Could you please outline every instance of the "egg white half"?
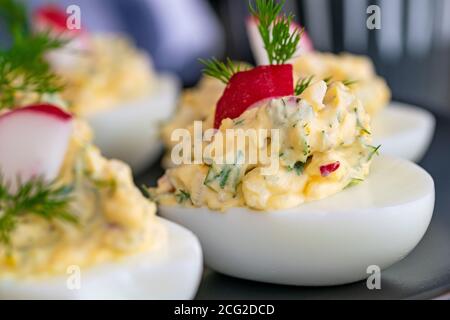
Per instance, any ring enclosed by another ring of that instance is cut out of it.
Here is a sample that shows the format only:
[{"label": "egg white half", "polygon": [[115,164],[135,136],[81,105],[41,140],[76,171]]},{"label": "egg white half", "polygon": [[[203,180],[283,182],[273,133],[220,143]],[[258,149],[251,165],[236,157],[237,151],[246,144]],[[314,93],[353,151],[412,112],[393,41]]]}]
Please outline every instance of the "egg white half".
[{"label": "egg white half", "polygon": [[421,108],[397,102],[393,102],[373,118],[372,127],[374,145],[382,144],[381,152],[389,155],[396,156],[413,161],[417,162],[421,160],[428,148],[433,136],[435,127],[435,118],[431,113]]},{"label": "egg white half", "polygon": [[430,175],[420,167],[408,161],[385,156],[381,156],[374,160],[369,177],[362,183],[323,200],[307,203],[296,208],[271,212],[258,212],[243,208],[234,208],[224,212],[213,212],[206,208],[160,207],[159,211],[162,216],[187,227],[199,237],[204,252],[206,264],[213,269],[224,274],[257,281],[291,285],[335,285],[353,282],[368,277],[367,270],[369,266],[375,265],[383,269],[402,259],[418,244],[428,227],[434,207],[434,182]]},{"label": "egg white half", "polygon": [[73,280],[74,273],[72,269],[67,275],[33,279],[0,279],[0,300],[7,299],[155,299],[192,299],[197,291],[203,268],[202,252],[198,239],[188,230],[164,219],[158,218],[165,227],[168,235],[165,242],[149,252],[130,257],[126,257],[121,261],[104,264],[81,270],[79,282]]},{"label": "egg white half", "polygon": [[159,157],[162,149],[162,145],[159,132],[160,128],[160,123],[168,119],[173,113],[176,107],[180,86],[178,79],[168,74],[158,75],[158,87],[147,97],[126,103],[111,109],[105,110],[94,114],[87,119],[91,126],[94,132],[94,143],[101,149],[103,154],[107,157],[123,160],[130,165],[134,173],[138,173],[147,167]]}]

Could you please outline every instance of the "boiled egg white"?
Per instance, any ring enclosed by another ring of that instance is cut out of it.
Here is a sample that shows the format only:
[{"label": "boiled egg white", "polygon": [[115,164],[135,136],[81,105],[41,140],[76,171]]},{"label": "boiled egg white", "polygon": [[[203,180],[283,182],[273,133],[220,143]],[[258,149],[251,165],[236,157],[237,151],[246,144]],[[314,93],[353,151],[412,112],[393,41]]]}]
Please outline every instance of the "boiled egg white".
[{"label": "boiled egg white", "polygon": [[175,77],[169,74],[158,75],[157,87],[153,90],[152,94],[146,97],[132,101],[124,103],[113,108],[95,113],[86,118],[94,131],[94,142],[101,150],[105,157],[119,159],[129,164],[133,170],[134,173],[138,173],[150,165],[159,157],[162,149],[162,144],[159,133],[160,125],[162,122],[168,120],[173,113],[176,107],[176,103],[180,88],[179,80]]},{"label": "boiled egg white", "polygon": [[[165,228],[167,234],[164,241],[148,252],[124,258],[117,262],[112,262],[92,267],[77,274],[75,269],[69,269],[66,275],[27,279],[5,278],[0,278],[0,300],[7,299],[103,299],[192,299],[196,293],[202,273],[203,264],[202,253],[198,239],[189,231],[175,224],[161,218],[157,218]],[[73,278],[79,275],[79,279]]]},{"label": "boiled egg white", "polygon": [[357,281],[368,277],[367,268],[374,266],[384,269],[404,258],[419,242],[427,229],[431,219],[434,206],[434,182],[430,175],[420,167],[408,161],[385,156],[381,156],[373,161],[370,175],[365,181],[328,198],[318,201],[306,203],[292,209],[269,212],[260,212],[240,207],[231,209],[225,212],[217,212],[204,208],[188,208],[176,206],[163,206],[159,208],[160,215],[187,227],[199,237],[205,256],[205,263],[214,270],[228,275],[251,280],[280,284],[317,286],[342,284]]},{"label": "boiled egg white", "polygon": [[421,108],[414,106],[397,102],[393,102],[373,118],[372,125],[373,140],[375,145],[382,144],[381,152],[389,155],[396,156],[413,161],[417,162],[421,160],[428,148],[433,137],[435,126],[435,118],[431,113]]}]

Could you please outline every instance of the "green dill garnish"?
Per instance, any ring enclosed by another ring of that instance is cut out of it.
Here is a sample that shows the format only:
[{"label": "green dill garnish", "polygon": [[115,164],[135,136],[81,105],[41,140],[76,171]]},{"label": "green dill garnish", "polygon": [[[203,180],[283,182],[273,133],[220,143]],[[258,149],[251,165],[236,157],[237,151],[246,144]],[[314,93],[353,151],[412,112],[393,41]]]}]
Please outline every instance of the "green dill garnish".
[{"label": "green dill garnish", "polygon": [[89,170],[84,170],[84,175],[96,188],[101,189],[109,189],[109,191],[115,191],[117,187],[117,183],[116,179],[112,178],[106,179],[99,179],[94,177],[92,172]]},{"label": "green dill garnish", "polygon": [[187,192],[183,190],[177,190],[179,191],[175,193],[175,196],[177,203],[181,204],[188,200],[192,200],[191,199],[190,193]]},{"label": "green dill garnish", "polygon": [[99,188],[109,189],[111,191],[115,191],[117,187],[117,181],[114,179],[95,179],[91,178],[91,180],[96,187]]},{"label": "green dill garnish", "polygon": [[296,96],[300,95],[309,87],[314,76],[308,76],[310,77],[303,78],[298,80],[296,84],[295,89],[294,91]]},{"label": "green dill garnish", "polygon": [[19,105],[20,99],[29,94],[36,94],[39,100],[43,94],[47,93],[51,94],[60,91],[63,87],[61,81],[58,76],[54,74],[44,56],[49,51],[55,49],[60,48],[67,42],[53,37],[47,32],[32,33],[29,29],[26,18],[25,10],[20,3],[9,0],[0,0],[0,18],[3,18],[12,36],[12,45],[6,49],[0,49],[0,110],[4,108],[10,108]]},{"label": "green dill garnish", "polygon": [[357,178],[352,178],[351,181],[343,188],[345,189],[349,188],[358,184],[364,181],[363,179]]},{"label": "green dill garnish", "polygon": [[244,123],[245,121],[245,119],[237,119],[234,121],[234,125],[237,126],[238,126]]},{"label": "green dill garnish", "polygon": [[214,58],[207,60],[203,59],[199,59],[199,62],[203,64],[206,67],[202,70],[204,74],[215,78],[221,81],[226,84],[227,84],[232,76],[236,73],[240,71],[240,65],[235,65],[231,59],[228,57],[224,63]]},{"label": "green dill garnish", "polygon": [[9,32],[14,35],[20,36],[21,34],[28,33],[30,29],[28,24],[26,8],[21,2],[13,0],[0,0],[0,18],[5,24]]},{"label": "green dill garnish", "polygon": [[306,164],[300,161],[298,161],[294,164],[293,169],[298,176],[299,176],[303,173],[305,165]]},{"label": "green dill garnish", "polygon": [[342,83],[346,86],[350,86],[357,83],[359,81],[357,80],[350,80],[346,79],[348,80],[343,80]]},{"label": "green dill garnish", "polygon": [[265,47],[269,61],[269,64],[283,64],[287,61],[292,58],[295,53],[303,31],[296,29],[291,32],[291,26],[294,16],[291,14],[280,14],[286,0],[283,0],[278,3],[274,0],[256,0],[254,8],[251,1],[249,3],[249,8],[251,15],[259,21],[258,29]]},{"label": "green dill garnish", "polygon": [[372,149],[371,150],[368,157],[368,161],[372,160],[373,156],[375,155],[379,155],[379,150],[381,147],[381,145],[375,146],[377,147],[369,145],[368,148]]},{"label": "green dill garnish", "polygon": [[218,177],[220,180],[219,184],[221,189],[224,189],[225,185],[226,185],[232,169],[230,166],[225,166],[225,167],[220,173],[219,177]]},{"label": "green dill garnish", "polygon": [[8,190],[7,185],[0,178],[0,243],[4,243],[8,244],[10,241],[10,234],[16,227],[18,218],[27,214],[38,216],[50,220],[58,219],[73,223],[77,223],[77,218],[69,212],[69,206],[71,198],[72,187],[65,186],[57,187],[52,183],[46,183],[40,177],[19,185],[18,190],[11,194]]},{"label": "green dill garnish", "polygon": [[240,181],[241,175],[242,166],[237,164],[230,164],[218,165],[212,164],[209,169],[204,181],[204,185],[217,192],[224,190],[232,192],[236,192],[236,188]]},{"label": "green dill garnish", "polygon": [[369,135],[371,135],[371,132],[365,128],[363,124],[361,122],[359,116],[358,109],[356,108],[354,108],[354,111],[356,115],[357,125],[361,130],[363,132]]},{"label": "green dill garnish", "polygon": [[327,85],[327,86],[331,83],[332,77],[333,76],[329,76],[323,79],[323,80]]},{"label": "green dill garnish", "polygon": [[142,184],[140,188],[141,191],[144,197],[148,199],[151,199],[151,195],[149,191],[147,186],[144,184]]},{"label": "green dill garnish", "polygon": [[303,149],[304,156],[308,156],[310,152],[310,146],[306,140],[304,140],[304,151]]}]

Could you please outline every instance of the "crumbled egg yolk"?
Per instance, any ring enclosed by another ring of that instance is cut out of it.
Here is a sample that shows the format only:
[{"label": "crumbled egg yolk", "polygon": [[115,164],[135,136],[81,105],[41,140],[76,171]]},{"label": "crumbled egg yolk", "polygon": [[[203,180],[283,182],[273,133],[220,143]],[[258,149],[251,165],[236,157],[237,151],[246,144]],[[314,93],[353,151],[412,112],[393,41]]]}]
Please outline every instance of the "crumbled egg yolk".
[{"label": "crumbled egg yolk", "polygon": [[[313,80],[331,78],[331,81],[356,81],[349,88],[361,101],[365,109],[372,117],[388,104],[391,94],[385,81],[376,75],[374,67],[369,58],[348,54],[335,55],[330,53],[311,52],[303,54],[293,61],[295,80],[308,77],[314,76]],[[224,85],[217,79],[204,76],[197,87],[186,90],[182,95],[177,112],[172,120],[164,125],[161,132],[162,139],[168,151],[163,160],[163,167],[168,168],[175,166],[170,160],[171,150],[175,144],[171,139],[171,135],[174,130],[180,128],[185,128],[193,134],[193,124],[194,120],[203,121],[203,130],[213,127],[213,123],[216,104],[224,90]]]},{"label": "crumbled egg yolk", "polygon": [[317,79],[331,78],[331,81],[354,81],[350,88],[355,95],[361,100],[367,112],[373,116],[386,106],[390,99],[390,91],[385,81],[376,75],[373,64],[368,57],[347,54],[335,55],[330,53],[310,52],[300,56],[293,61],[294,71],[295,78],[303,78],[313,76]]},{"label": "crumbled egg yolk", "polygon": [[118,106],[122,103],[150,95],[157,85],[152,65],[149,56],[138,50],[125,38],[115,35],[97,35],[92,37],[89,48],[84,52],[74,53],[74,63],[69,67],[59,68],[55,70],[62,78],[66,85],[63,94],[63,98],[68,101],[72,111],[76,114],[83,116]]},{"label": "crumbled egg yolk", "polygon": [[78,224],[73,224],[58,220],[50,221],[34,215],[23,215],[11,235],[10,245],[0,245],[0,277],[10,276],[33,277],[54,274],[65,274],[69,266],[87,267],[103,262],[116,260],[130,254],[138,253],[152,248],[164,241],[165,231],[155,218],[156,208],[155,204],[145,199],[134,185],[130,169],[126,164],[116,160],[108,160],[102,157],[98,149],[91,144],[91,132],[85,123],[77,120],[64,163],[58,178],[58,183],[74,186],[73,197],[70,204],[72,213],[78,217]]},{"label": "crumbled egg yolk", "polygon": [[170,159],[170,151],[175,143],[172,141],[171,136],[173,131],[179,128],[185,128],[193,134],[193,121],[205,121],[205,126],[211,128],[213,125],[214,114],[216,104],[225,87],[223,83],[216,79],[205,75],[200,81],[197,87],[185,90],[181,96],[178,109],[174,117],[168,122],[164,124],[161,130],[161,137],[168,151],[163,160],[163,167],[169,167],[173,166]]},{"label": "crumbled egg yolk", "polygon": [[[237,119],[224,119],[219,130],[224,133],[227,129],[278,129],[281,144],[277,158],[269,158],[279,162],[278,170],[270,175],[263,171],[269,164],[261,162],[259,158],[256,164],[247,160],[228,164],[207,163],[199,164],[186,164],[167,170],[165,175],[159,180],[157,188],[149,189],[152,195],[161,205],[174,205],[178,204],[197,207],[206,206],[214,210],[225,210],[231,207],[244,206],[258,210],[269,210],[295,207],[306,201],[322,199],[343,190],[347,186],[366,177],[375,148],[370,145],[370,119],[359,99],[346,86],[339,82],[333,82],[328,85],[323,81],[317,81],[309,86],[299,97],[287,97],[265,101],[260,106],[248,109]],[[234,149],[234,154],[245,154],[249,147],[258,143],[249,138],[241,150]],[[336,171],[323,173],[322,168],[334,163],[340,163]],[[212,145],[217,141],[213,138]]]}]

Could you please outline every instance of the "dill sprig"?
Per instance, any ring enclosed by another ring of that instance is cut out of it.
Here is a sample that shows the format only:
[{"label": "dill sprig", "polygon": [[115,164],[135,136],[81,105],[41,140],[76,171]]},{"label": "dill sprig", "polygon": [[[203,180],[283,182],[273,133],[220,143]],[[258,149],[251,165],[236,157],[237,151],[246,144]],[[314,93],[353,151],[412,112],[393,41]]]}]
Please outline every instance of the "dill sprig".
[{"label": "dill sprig", "polygon": [[332,76],[329,76],[323,79],[324,83],[325,82],[327,86],[331,83],[333,78]]},{"label": "dill sprig", "polygon": [[369,145],[370,152],[368,156],[368,161],[371,161],[372,159],[375,155],[379,155],[379,150],[381,147],[381,145],[375,146],[373,146]]},{"label": "dill sprig", "polygon": [[235,65],[231,59],[227,58],[225,62],[222,62],[215,58],[206,60],[204,59],[199,59],[199,62],[203,64],[206,67],[201,71],[206,75],[216,78],[226,84],[227,84],[232,76],[236,73],[240,71],[240,65]]},{"label": "dill sprig", "polygon": [[15,107],[19,105],[22,98],[34,93],[39,100],[44,93],[54,93],[58,92],[63,88],[62,83],[57,75],[53,73],[49,64],[45,59],[45,54],[51,50],[62,47],[69,40],[63,40],[51,36],[49,32],[30,33],[28,26],[23,5],[18,2],[10,0],[0,0],[0,15],[6,23],[11,33],[13,42],[9,48],[0,50],[0,109]]},{"label": "dill sprig", "polygon": [[183,190],[179,190],[176,194],[175,192],[175,196],[177,203],[181,204],[188,200],[192,200],[191,199],[190,193],[187,192]]},{"label": "dill sprig", "polygon": [[14,37],[19,37],[24,34],[28,34],[30,29],[28,23],[27,17],[27,13],[25,7],[22,2],[17,1],[13,0],[0,0],[0,20],[4,21],[5,24],[10,33],[14,35]]},{"label": "dill sprig", "polygon": [[347,80],[343,80],[342,83],[346,86],[350,86],[354,84],[358,83],[358,80],[353,80],[345,79]]},{"label": "dill sprig", "polygon": [[64,186],[57,187],[52,183],[47,183],[41,178],[32,179],[25,183],[18,183],[18,190],[11,194],[8,190],[7,184],[0,177],[0,243],[4,243],[8,244],[10,241],[10,234],[16,227],[18,218],[28,214],[38,216],[50,220],[58,219],[73,223],[77,223],[77,218],[70,213],[69,206],[71,199],[72,187]]},{"label": "dill sprig", "polygon": [[291,26],[294,16],[293,14],[280,14],[284,4],[285,0],[278,3],[274,0],[255,0],[255,8],[250,0],[249,4],[249,8],[251,15],[259,21],[258,29],[264,44],[269,60],[269,64],[282,64],[291,59],[296,51],[297,47],[302,35],[303,30],[296,29],[291,32]]},{"label": "dill sprig", "polygon": [[300,95],[309,87],[314,76],[311,75],[311,76],[300,79],[297,82],[294,91],[296,96]]},{"label": "dill sprig", "polygon": [[[346,86],[350,86],[355,84],[359,82],[360,81],[356,80],[345,79],[340,82]],[[323,81],[328,85],[330,85],[334,81],[332,76],[329,76],[323,79]]]},{"label": "dill sprig", "polygon": [[345,189],[355,186],[364,181],[364,179],[358,178],[352,178],[350,181],[344,188]]},{"label": "dill sprig", "polygon": [[54,74],[49,65],[44,58],[44,54],[50,50],[61,47],[62,42],[56,39],[52,39],[46,34],[42,33],[23,38],[17,38],[12,46],[7,51],[0,51],[0,109],[14,107],[18,105],[21,97],[31,94],[37,94],[39,98],[45,93],[52,93],[59,92],[63,87],[61,82],[57,75]]}]

